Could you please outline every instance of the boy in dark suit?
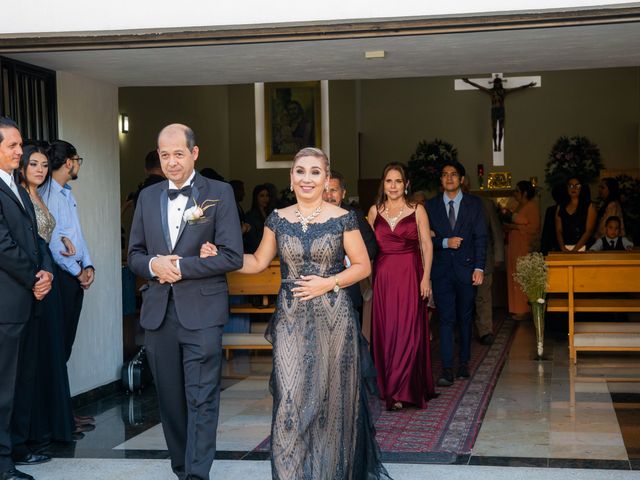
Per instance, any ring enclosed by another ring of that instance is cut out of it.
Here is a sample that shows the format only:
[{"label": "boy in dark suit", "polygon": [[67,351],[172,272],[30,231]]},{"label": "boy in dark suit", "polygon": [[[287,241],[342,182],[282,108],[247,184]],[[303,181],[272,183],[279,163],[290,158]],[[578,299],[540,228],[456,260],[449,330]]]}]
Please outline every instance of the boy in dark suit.
[{"label": "boy in dark suit", "polygon": [[621,221],[618,216],[609,216],[605,223],[605,235],[599,239],[591,246],[590,251],[631,250],[633,247],[633,243],[625,237],[620,236]]},{"label": "boy in dark suit", "polygon": [[460,342],[459,361],[457,378],[468,378],[470,374],[468,366],[470,355],[471,333],[476,286],[482,285],[486,258],[487,236],[482,204],[479,198],[463,193],[461,189],[465,174],[464,166],[456,161],[448,161],[443,164],[441,171],[441,183],[445,193],[436,196],[427,202],[427,211],[433,235],[434,254],[431,276],[433,293],[440,323],[440,345],[443,370],[437,382],[438,386],[451,386],[454,380],[453,368],[454,331],[457,324],[460,329]]}]

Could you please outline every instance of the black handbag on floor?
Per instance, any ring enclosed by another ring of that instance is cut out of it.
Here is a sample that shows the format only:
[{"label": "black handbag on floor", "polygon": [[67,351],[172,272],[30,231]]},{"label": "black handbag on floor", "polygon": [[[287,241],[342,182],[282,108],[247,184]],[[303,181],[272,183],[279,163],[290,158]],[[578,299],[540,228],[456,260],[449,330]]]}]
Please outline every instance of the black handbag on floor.
[{"label": "black handbag on floor", "polygon": [[141,392],[145,387],[151,383],[152,377],[146,354],[144,345],[133,358],[122,366],[121,373],[121,379],[123,387],[128,393]]}]

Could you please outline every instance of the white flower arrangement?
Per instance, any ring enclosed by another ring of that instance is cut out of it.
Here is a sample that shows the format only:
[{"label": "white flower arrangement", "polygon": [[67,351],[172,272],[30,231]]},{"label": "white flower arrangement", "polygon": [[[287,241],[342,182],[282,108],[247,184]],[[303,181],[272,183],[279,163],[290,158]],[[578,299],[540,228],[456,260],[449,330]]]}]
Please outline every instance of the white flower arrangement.
[{"label": "white flower arrangement", "polygon": [[218,199],[212,200],[205,200],[199,206],[193,198],[195,205],[185,211],[183,215],[183,220],[188,223],[196,223],[203,220],[204,213],[207,209],[212,207],[216,205],[219,201]]},{"label": "white flower arrangement", "polygon": [[531,303],[545,304],[547,286],[547,266],[544,260],[544,256],[540,252],[535,252],[519,257],[516,266],[516,271],[513,276]]}]

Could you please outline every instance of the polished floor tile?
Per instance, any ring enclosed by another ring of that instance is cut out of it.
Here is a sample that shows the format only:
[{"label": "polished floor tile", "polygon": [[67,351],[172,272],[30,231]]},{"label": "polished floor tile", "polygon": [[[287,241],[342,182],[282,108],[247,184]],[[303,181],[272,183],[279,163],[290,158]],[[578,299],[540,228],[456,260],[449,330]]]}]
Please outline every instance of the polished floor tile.
[{"label": "polished floor tile", "polygon": [[[562,478],[556,472],[580,472],[578,476],[562,477],[576,479],[632,478],[630,470],[640,470],[640,382],[623,380],[640,380],[640,360],[633,355],[581,355],[577,368],[568,362],[566,339],[547,338],[543,361],[533,359],[533,326],[523,321],[517,331],[507,360],[487,409],[471,455],[460,455],[432,452],[417,454],[384,452],[383,457],[395,479],[432,478],[477,478],[472,472],[486,472],[496,479]],[[40,470],[34,467],[39,479],[96,478],[151,478],[158,480],[172,477],[166,472],[168,454],[160,422],[155,391],[151,386],[139,395],[112,395],[89,404],[78,413],[96,416],[96,430],[86,434],[85,438],[72,444],[53,444],[44,450],[58,458]],[[272,403],[268,386],[272,359],[269,353],[250,354],[239,352],[228,362],[224,362],[217,454],[214,469],[219,478],[240,478],[249,474],[252,479],[269,478],[268,452],[254,449],[269,435]],[[110,476],[98,469],[90,477],[82,474],[96,465],[91,459],[102,459],[114,473]],[[442,464],[460,465],[460,469],[441,469]],[[73,472],[66,476],[56,472],[58,467]],[[613,375],[624,376],[609,382]],[[137,476],[144,469],[146,476]]]}]

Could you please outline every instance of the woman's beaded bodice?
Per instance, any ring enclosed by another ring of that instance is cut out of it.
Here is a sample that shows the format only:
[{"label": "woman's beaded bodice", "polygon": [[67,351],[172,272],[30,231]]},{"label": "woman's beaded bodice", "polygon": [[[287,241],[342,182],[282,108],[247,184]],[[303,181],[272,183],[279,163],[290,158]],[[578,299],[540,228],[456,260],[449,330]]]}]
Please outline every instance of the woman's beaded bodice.
[{"label": "woman's beaded bodice", "polygon": [[50,242],[53,231],[56,225],[55,219],[46,207],[43,209],[37,201],[33,201],[36,216],[38,232],[39,236],[41,237],[48,243]]}]

